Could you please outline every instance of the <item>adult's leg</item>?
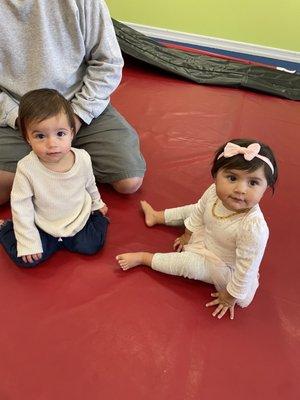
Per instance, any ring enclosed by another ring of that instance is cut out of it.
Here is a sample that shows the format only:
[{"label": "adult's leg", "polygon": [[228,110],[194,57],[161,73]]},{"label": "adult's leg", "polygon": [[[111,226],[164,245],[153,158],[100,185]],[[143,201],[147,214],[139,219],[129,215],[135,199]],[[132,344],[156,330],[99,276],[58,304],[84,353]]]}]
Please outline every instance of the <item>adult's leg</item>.
[{"label": "adult's leg", "polygon": [[106,237],[107,229],[109,223],[108,219],[104,216],[98,211],[94,211],[90,216],[84,228],[75,235],[71,237],[62,238],[62,245],[70,251],[79,253],[84,254],[91,255],[97,253],[103,246],[105,242]]},{"label": "adult's leg", "polygon": [[104,183],[110,183],[119,193],[133,193],[141,186],[145,170],[145,162],[140,152],[139,139],[137,133],[121,115],[110,105],[108,106],[100,116],[92,121],[90,125],[82,125],[74,140],[74,146],[85,149],[91,156],[94,172],[97,182]]},{"label": "adult's leg", "polygon": [[1,127],[0,130],[0,205],[3,204],[9,200],[12,185],[17,164],[19,160],[29,153],[30,147],[25,141],[18,130],[15,130],[9,127]]},{"label": "adult's leg", "polygon": [[60,248],[60,245],[57,238],[55,238],[43,231],[39,229],[43,249],[42,258],[38,260],[31,263],[22,261],[22,257],[17,257],[17,243],[13,227],[13,224],[11,220],[6,220],[0,227],[0,242],[9,256],[12,260],[17,266],[27,268],[31,268],[36,266],[47,259]]}]

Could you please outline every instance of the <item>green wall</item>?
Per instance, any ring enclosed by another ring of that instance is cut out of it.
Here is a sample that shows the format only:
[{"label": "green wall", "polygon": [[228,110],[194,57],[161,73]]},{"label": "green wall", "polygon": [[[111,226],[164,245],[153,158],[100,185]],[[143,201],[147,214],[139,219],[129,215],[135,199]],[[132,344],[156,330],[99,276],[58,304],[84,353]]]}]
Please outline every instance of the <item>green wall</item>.
[{"label": "green wall", "polygon": [[112,16],[118,20],[156,27],[232,40],[293,51],[300,51],[300,0],[147,0],[106,0]]}]

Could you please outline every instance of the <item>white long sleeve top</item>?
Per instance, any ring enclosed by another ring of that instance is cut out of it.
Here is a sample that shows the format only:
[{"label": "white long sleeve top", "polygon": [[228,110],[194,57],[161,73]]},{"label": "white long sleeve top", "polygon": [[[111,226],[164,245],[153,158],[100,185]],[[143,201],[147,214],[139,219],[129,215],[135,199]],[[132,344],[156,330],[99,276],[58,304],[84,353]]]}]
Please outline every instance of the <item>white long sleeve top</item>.
[{"label": "white long sleeve top", "polygon": [[[218,198],[216,192],[215,184],[213,184],[206,191],[198,202],[192,214],[185,222],[186,228],[193,233],[189,243],[184,249],[208,256],[217,265],[225,264],[233,270],[232,277],[227,286],[228,292],[237,299],[245,299],[251,290],[254,281],[258,281],[258,272],[268,239],[269,235],[269,230],[259,205],[254,206],[247,213],[237,214],[226,219],[218,219],[212,214],[213,205]],[[215,211],[218,216],[227,216],[233,213],[225,208],[219,199]]]},{"label": "white long sleeve top", "polygon": [[16,173],[11,194],[11,204],[14,228],[17,244],[17,252],[18,256],[41,253],[43,250],[37,226],[54,237],[66,237],[73,236],[84,227],[92,211],[101,209],[105,204],[101,198],[94,178],[90,156],[85,150],[72,148],[75,158],[72,168],[66,172],[54,172],[45,167],[33,151],[28,155],[18,162]]},{"label": "white long sleeve top", "polygon": [[121,79],[123,60],[109,13],[105,1],[99,0],[28,0],[24,1],[1,1],[0,25],[0,126],[9,126],[15,129],[15,122],[18,112],[19,100],[27,91],[42,88],[54,88],[70,101],[76,114],[88,124],[102,113],[108,104],[111,93],[116,89]]}]

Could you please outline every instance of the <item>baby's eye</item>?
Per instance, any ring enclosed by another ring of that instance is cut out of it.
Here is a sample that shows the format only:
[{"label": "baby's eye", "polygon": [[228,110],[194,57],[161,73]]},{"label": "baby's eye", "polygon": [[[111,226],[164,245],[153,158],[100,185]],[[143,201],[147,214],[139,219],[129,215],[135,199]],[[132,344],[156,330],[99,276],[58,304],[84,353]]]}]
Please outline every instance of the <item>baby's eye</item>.
[{"label": "baby's eye", "polygon": [[236,179],[237,178],[233,175],[228,175],[227,178],[230,182],[234,182]]},{"label": "baby's eye", "polygon": [[39,133],[35,135],[36,138],[40,140],[44,138],[44,134],[40,133]]},{"label": "baby's eye", "polygon": [[57,131],[57,136],[60,137],[61,137],[65,136],[65,132],[61,131],[59,131],[58,133]]},{"label": "baby's eye", "polygon": [[255,180],[252,180],[249,182],[250,186],[255,186],[259,184],[259,182]]}]

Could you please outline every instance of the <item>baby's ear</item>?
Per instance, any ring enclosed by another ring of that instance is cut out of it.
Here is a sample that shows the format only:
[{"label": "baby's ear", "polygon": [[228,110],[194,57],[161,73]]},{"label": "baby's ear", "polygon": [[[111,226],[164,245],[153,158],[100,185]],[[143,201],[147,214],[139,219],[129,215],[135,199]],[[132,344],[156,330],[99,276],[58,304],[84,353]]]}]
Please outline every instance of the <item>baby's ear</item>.
[{"label": "baby's ear", "polygon": [[15,125],[20,131],[20,120],[19,116],[18,116],[15,121]]},{"label": "baby's ear", "polygon": [[23,135],[23,137],[30,146],[31,146],[30,140],[27,134],[27,133],[26,131]]}]

